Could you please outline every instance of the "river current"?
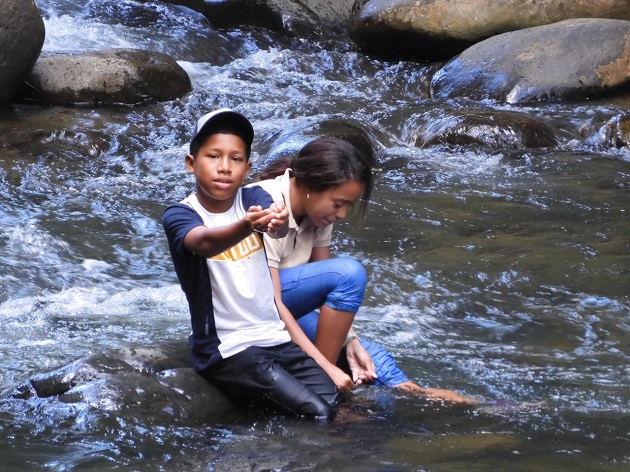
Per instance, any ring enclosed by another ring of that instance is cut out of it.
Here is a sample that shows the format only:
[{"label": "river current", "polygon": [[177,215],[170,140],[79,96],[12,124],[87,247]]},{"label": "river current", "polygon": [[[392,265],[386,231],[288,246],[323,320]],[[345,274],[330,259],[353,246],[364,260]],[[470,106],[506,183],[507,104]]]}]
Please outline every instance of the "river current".
[{"label": "river current", "polygon": [[[430,100],[425,91],[430,67],[407,62],[382,62],[358,52],[347,39],[291,40],[262,29],[218,30],[189,10],[155,2],[39,0],[46,27],[44,51],[79,52],[126,46],[170,53],[191,76],[194,91],[179,101],[131,107],[48,107],[17,104],[0,116],[0,390],[6,390],[34,375],[108,349],[166,343],[186,338],[190,327],[186,303],[175,278],[161,226],[162,209],[189,194],[193,185],[182,164],[194,120],[211,109],[229,105],[250,117],[255,127],[254,169],[277,151],[277,145],[299,145],[300,131],[324,120],[347,119],[377,129],[377,180],[369,213],[334,226],[334,253],[358,258],[370,274],[367,296],[354,324],[361,336],[384,344],[412,380],[424,385],[451,389],[483,400],[477,409],[431,404],[420,398],[377,388],[360,388],[346,405],[344,419],[327,426],[251,412],[210,424],[134,421],[84,405],[45,402],[36,408],[9,401],[0,408],[1,470],[280,470],[433,471],[509,470],[523,471],[630,470],[630,150],[602,145],[595,130],[630,109],[630,99],[514,107],[461,100]],[[546,119],[563,139],[552,148],[491,151],[459,146],[416,147],[418,119],[442,120],[462,110],[517,110]]]}]

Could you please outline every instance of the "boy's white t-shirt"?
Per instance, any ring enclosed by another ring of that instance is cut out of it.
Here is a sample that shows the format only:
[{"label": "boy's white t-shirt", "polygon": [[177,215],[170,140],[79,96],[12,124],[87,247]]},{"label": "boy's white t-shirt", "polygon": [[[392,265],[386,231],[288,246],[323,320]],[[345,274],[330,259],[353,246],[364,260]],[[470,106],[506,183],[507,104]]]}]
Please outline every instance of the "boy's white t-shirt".
[{"label": "boy's white t-shirt", "polygon": [[[220,341],[218,348],[224,359],[233,355],[251,346],[269,347],[288,342],[292,339],[280,318],[275,304],[273,286],[262,241],[262,234],[254,232],[236,245],[218,255],[206,260],[209,272],[216,334]],[[244,218],[246,211],[243,207],[240,189],[232,206],[227,212],[218,214],[207,212],[193,194],[180,202],[193,208],[202,218],[205,226],[211,228],[229,225]]]}]

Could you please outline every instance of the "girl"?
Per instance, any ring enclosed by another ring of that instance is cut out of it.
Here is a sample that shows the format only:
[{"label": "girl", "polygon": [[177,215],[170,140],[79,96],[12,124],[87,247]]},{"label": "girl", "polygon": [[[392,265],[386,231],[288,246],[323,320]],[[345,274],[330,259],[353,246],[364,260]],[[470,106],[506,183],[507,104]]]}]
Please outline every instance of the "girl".
[{"label": "girl", "polygon": [[[372,189],[372,173],[369,165],[358,150],[347,141],[335,138],[319,138],[307,144],[294,159],[281,159],[262,170],[259,181],[251,185],[260,185],[277,199],[282,197],[289,212],[289,228],[287,236],[281,239],[264,238],[278,309],[292,339],[320,364],[342,391],[360,384],[373,382],[420,393],[434,399],[460,402],[469,400],[451,391],[438,389],[425,389],[410,381],[397,366],[392,356],[379,345],[359,339],[351,326],[355,315],[362,302],[367,280],[365,269],[357,260],[342,257],[331,258],[330,247],[333,222],[345,218],[351,206],[359,201],[359,212],[365,214]],[[351,378],[336,365],[342,366],[352,374]],[[339,355],[345,347],[345,356]]]}]

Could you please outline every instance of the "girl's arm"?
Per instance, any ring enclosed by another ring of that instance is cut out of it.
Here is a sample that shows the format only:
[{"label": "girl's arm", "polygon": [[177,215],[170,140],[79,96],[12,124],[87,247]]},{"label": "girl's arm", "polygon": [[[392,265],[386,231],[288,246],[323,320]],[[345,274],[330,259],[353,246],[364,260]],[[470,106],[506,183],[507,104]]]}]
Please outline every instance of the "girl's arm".
[{"label": "girl's arm", "polygon": [[281,287],[279,273],[278,269],[270,267],[274,290],[275,301],[281,318],[293,341],[297,344],[311,357],[320,365],[342,392],[347,393],[351,391],[354,387],[352,379],[336,366],[327,360],[308,338],[293,316],[288,309],[283,303],[281,297]]}]

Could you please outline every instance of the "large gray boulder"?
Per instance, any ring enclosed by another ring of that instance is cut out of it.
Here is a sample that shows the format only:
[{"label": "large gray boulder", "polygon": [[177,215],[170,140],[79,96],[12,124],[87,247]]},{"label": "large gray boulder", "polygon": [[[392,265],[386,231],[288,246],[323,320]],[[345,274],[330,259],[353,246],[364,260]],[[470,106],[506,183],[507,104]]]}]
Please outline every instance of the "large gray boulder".
[{"label": "large gray boulder", "polygon": [[575,19],[503,34],[488,39],[471,47],[439,69],[431,81],[431,96],[441,98],[466,97],[476,100],[490,99],[510,103],[522,103],[546,100],[569,99],[582,99],[613,94],[625,91],[630,83],[630,21],[599,19]]},{"label": "large gray boulder", "polygon": [[[0,402],[22,401],[41,405],[50,405],[50,409],[56,409],[60,403],[90,408],[104,412],[114,412],[127,420],[135,420],[145,423],[168,421],[201,422],[209,421],[232,410],[235,406],[224,394],[197,373],[191,366],[190,351],[186,341],[158,347],[141,347],[112,350],[81,359],[52,371],[35,375],[23,383],[2,393],[0,397]],[[52,400],[45,404],[42,399]]]},{"label": "large gray boulder", "polygon": [[23,83],[24,79],[35,63],[41,52],[45,37],[45,29],[43,20],[34,0],[0,0],[0,108],[9,105]]},{"label": "large gray boulder", "polygon": [[65,105],[74,104],[107,105],[114,104],[136,104],[153,101],[164,101],[182,97],[192,90],[190,77],[172,57],[162,53],[131,49],[114,49],[96,52],[76,54],[53,54],[41,56],[28,76],[20,93],[20,99],[29,102]]},{"label": "large gray boulder", "polygon": [[357,0],[350,17],[349,28],[356,41],[368,51],[381,55],[419,60],[442,60],[449,59],[473,44],[496,34],[549,24],[567,19],[584,18],[605,18],[630,20],[630,0],[468,0],[464,1],[442,0]]}]

